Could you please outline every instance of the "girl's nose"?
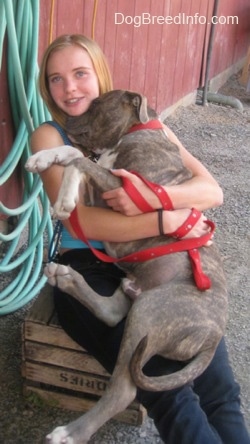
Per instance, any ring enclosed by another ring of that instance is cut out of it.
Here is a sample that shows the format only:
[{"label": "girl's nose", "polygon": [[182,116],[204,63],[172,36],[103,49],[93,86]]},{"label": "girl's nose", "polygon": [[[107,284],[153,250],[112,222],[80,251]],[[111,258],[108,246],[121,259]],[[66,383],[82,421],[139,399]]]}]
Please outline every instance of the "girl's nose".
[{"label": "girl's nose", "polygon": [[71,92],[75,90],[76,88],[75,81],[72,79],[66,79],[64,83],[64,86],[65,92]]}]

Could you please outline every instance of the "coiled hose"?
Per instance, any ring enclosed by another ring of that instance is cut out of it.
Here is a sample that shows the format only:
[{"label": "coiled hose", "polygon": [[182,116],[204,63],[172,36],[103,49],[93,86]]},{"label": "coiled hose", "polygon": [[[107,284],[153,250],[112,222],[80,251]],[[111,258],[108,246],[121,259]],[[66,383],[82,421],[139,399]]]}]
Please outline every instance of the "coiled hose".
[{"label": "coiled hose", "polygon": [[[10,281],[0,294],[0,315],[8,314],[22,307],[32,299],[40,290],[44,286],[46,279],[41,273],[44,247],[44,238],[48,243],[52,238],[53,229],[50,216],[48,200],[44,192],[40,178],[26,171],[23,166],[30,155],[28,139],[34,128],[50,118],[49,112],[45,107],[37,91],[37,78],[38,68],[37,63],[39,24],[39,0],[0,0],[0,62],[1,64],[3,43],[6,32],[8,37],[8,78],[11,106],[16,136],[12,148],[0,168],[0,185],[6,182],[17,166],[21,164],[24,189],[21,207],[10,209],[0,203],[0,212],[10,216],[18,216],[18,223],[15,229],[9,234],[0,234],[0,242],[4,243],[6,251],[5,255],[0,262],[0,273],[11,273]],[[27,235],[27,248],[20,248],[20,241],[25,231]]]}]

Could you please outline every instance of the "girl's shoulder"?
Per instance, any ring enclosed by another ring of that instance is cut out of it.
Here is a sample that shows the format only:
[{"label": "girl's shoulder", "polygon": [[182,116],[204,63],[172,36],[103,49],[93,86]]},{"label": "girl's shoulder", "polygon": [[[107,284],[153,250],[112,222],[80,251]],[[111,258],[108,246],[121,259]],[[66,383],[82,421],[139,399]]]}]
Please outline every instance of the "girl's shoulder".
[{"label": "girl's shoulder", "polygon": [[49,121],[44,123],[34,130],[31,136],[30,142],[32,147],[36,149],[36,147],[42,147],[46,148],[63,145],[72,145],[72,144],[66,133],[60,125],[53,121]]},{"label": "girl's shoulder", "polygon": [[31,135],[30,139],[30,143],[32,151],[33,152],[35,152],[43,148],[49,148],[57,146],[64,145],[65,144],[64,139],[62,135],[58,130],[58,129],[53,126],[47,122],[46,122],[35,129]]},{"label": "girl's shoulder", "polygon": [[72,144],[66,132],[57,122],[53,121],[48,121],[43,124],[48,125],[52,127],[59,133],[62,138],[64,142],[64,144],[68,145],[72,145]]},{"label": "girl's shoulder", "polygon": [[51,134],[55,134],[60,133],[59,129],[62,130],[62,129],[58,124],[58,128],[57,129],[57,124],[54,123],[56,122],[50,121],[46,121],[39,126],[32,132],[31,137],[38,135],[42,135],[48,133],[51,135]]}]

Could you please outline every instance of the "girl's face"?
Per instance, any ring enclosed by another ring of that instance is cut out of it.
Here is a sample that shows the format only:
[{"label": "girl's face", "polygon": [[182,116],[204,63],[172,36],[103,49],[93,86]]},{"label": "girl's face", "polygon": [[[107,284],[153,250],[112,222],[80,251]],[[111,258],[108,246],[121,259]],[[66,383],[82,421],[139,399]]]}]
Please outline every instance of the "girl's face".
[{"label": "girl's face", "polygon": [[99,90],[98,79],[93,66],[91,59],[86,51],[82,48],[73,44],[72,46],[53,52],[49,57],[47,64],[47,75],[50,93],[56,105],[68,115],[73,116],[79,116],[87,110],[92,100],[99,96]]}]

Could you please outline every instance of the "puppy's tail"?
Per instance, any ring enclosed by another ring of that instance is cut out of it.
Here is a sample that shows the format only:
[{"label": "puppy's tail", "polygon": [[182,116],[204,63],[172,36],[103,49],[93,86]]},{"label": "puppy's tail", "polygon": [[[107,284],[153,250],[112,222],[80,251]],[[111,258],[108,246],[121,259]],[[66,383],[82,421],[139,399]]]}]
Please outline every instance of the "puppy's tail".
[{"label": "puppy's tail", "polygon": [[137,387],[149,391],[166,391],[171,390],[192,382],[192,381],[203,373],[210,363],[214,355],[216,349],[217,343],[209,349],[202,351],[198,354],[186,365],[180,370],[173,373],[161,376],[148,376],[144,374],[142,368],[145,363],[145,352],[147,347],[148,339],[146,335],[140,342],[137,347],[130,362],[130,367],[131,375]]}]

